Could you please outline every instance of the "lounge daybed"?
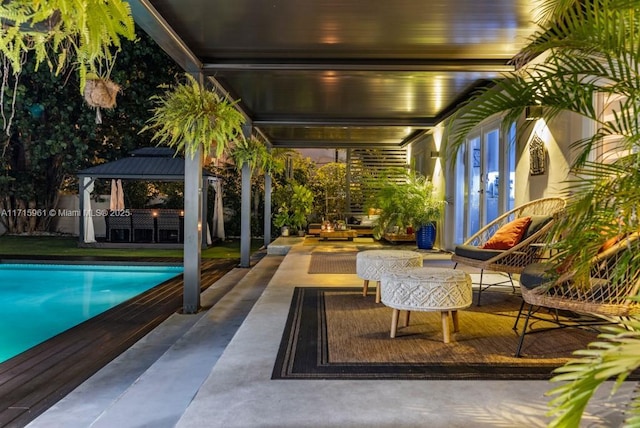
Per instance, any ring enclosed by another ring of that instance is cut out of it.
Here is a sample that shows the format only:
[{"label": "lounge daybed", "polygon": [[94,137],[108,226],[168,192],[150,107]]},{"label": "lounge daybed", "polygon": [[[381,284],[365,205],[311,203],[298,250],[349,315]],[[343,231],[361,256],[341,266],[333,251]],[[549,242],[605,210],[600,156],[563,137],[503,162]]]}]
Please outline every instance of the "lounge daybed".
[{"label": "lounge daybed", "polygon": [[[461,245],[456,246],[452,260],[456,265],[460,263],[480,269],[480,280],[477,305],[480,305],[481,293],[495,283],[483,287],[483,274],[484,270],[506,273],[509,279],[500,284],[510,283],[515,292],[515,287],[511,275],[521,273],[525,266],[538,261],[545,248],[544,244],[555,219],[565,207],[566,202],[563,198],[554,197],[535,200],[522,205],[500,216],[477,232]],[[506,240],[499,242],[497,238],[506,236]],[[514,235],[514,229],[518,229]]]}]

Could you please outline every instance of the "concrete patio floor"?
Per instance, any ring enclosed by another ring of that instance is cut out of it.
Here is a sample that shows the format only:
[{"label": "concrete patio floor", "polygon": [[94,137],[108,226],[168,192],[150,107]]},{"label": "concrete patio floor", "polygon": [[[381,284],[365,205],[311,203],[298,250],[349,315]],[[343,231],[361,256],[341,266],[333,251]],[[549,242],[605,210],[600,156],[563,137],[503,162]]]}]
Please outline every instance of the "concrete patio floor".
[{"label": "concrete patio floor", "polygon": [[[536,427],[546,425],[547,398],[543,395],[553,386],[548,381],[507,381],[281,380],[270,379],[295,286],[361,286],[363,282],[354,274],[307,274],[313,246],[302,245],[302,240],[274,241],[272,253],[254,263],[251,269],[235,269],[203,294],[203,306],[211,308],[196,315],[174,315],[161,326],[31,423],[29,427],[175,427],[415,427]],[[622,417],[615,405],[626,401],[633,388],[631,382],[610,402],[607,389],[599,390],[582,425],[592,427],[612,427],[621,425]],[[325,244],[321,251],[339,250],[356,243]],[[284,251],[293,243],[286,256],[276,254]]]}]

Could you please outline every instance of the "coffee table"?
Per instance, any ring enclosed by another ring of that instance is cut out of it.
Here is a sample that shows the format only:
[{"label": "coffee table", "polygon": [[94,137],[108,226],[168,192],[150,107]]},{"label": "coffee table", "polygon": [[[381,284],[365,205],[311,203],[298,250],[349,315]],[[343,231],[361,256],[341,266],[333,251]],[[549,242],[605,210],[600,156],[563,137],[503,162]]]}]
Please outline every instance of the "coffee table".
[{"label": "coffee table", "polygon": [[324,241],[329,240],[346,239],[350,241],[357,236],[357,230],[347,229],[349,230],[327,231],[321,231],[320,236]]}]

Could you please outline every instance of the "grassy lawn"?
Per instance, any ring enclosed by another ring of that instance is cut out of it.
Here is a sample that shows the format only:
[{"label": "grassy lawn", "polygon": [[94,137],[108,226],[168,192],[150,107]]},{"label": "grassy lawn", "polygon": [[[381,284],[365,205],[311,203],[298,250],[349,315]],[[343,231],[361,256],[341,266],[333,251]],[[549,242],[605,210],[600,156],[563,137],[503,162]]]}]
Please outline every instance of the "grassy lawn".
[{"label": "grassy lawn", "polygon": [[[4,255],[53,256],[67,256],[144,257],[183,257],[183,249],[158,249],[146,248],[138,249],[90,248],[78,248],[78,237],[58,236],[5,236],[0,236],[0,258]],[[240,240],[227,240],[202,251],[202,258],[240,258]],[[251,253],[257,251],[262,245],[264,241],[253,239],[251,245]]]}]

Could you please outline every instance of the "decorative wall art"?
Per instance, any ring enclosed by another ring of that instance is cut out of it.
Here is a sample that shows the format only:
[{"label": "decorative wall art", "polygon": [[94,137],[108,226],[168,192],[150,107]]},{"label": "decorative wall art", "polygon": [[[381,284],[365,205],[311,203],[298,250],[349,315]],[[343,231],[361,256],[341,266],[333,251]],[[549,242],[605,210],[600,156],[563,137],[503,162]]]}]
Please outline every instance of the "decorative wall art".
[{"label": "decorative wall art", "polygon": [[546,153],[545,149],[544,142],[536,133],[531,141],[529,149],[530,151],[530,175],[543,175],[546,171]]}]

